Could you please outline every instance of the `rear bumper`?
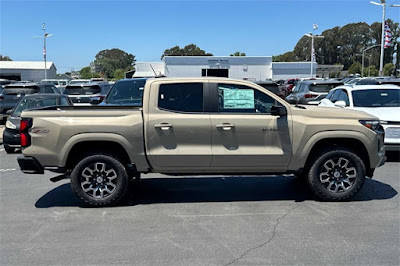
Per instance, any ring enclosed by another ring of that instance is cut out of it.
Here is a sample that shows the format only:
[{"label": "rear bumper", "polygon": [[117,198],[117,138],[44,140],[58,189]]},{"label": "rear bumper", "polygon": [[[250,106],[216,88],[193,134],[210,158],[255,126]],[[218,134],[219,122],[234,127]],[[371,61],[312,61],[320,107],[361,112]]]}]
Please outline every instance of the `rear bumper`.
[{"label": "rear bumper", "polygon": [[19,165],[22,172],[28,174],[44,174],[44,167],[33,157],[27,157],[23,155],[19,155],[17,159]]},{"label": "rear bumper", "polygon": [[400,152],[400,144],[385,144],[385,151],[396,151]]},{"label": "rear bumper", "polygon": [[6,128],[3,133],[3,143],[11,147],[16,147],[14,148],[20,147],[20,135],[18,131]]}]

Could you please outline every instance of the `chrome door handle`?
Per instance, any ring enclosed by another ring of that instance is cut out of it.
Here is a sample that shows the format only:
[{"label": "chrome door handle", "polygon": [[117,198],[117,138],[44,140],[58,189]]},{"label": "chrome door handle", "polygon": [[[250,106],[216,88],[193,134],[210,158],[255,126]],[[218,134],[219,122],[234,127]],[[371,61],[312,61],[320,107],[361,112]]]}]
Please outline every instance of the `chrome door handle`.
[{"label": "chrome door handle", "polygon": [[218,129],[224,129],[222,130],[226,131],[230,130],[235,127],[235,125],[227,123],[225,124],[217,124],[216,127]]},{"label": "chrome door handle", "polygon": [[159,124],[156,124],[155,123],[154,128],[158,128],[164,131],[166,131],[173,127],[171,124],[167,123],[163,123]]}]

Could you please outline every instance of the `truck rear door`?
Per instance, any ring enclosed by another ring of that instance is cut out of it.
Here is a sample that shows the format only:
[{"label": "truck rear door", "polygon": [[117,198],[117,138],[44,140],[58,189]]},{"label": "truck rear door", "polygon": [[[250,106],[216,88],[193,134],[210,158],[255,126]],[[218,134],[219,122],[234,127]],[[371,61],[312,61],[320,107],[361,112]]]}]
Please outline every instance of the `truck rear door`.
[{"label": "truck rear door", "polygon": [[208,97],[206,91],[207,84],[195,81],[191,82],[163,81],[165,82],[151,82],[149,96],[149,103],[144,111],[145,123],[146,148],[150,162],[155,170],[160,171],[168,171],[169,167],[172,171],[188,169],[187,171],[203,170],[210,165],[212,157],[211,141],[211,129],[210,114],[204,109],[208,102]]}]

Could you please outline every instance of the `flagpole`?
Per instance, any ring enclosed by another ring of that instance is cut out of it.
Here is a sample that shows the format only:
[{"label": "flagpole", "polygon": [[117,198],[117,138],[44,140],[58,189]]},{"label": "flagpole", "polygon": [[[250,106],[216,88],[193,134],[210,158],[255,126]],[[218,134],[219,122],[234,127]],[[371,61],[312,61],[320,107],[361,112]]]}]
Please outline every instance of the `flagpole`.
[{"label": "flagpole", "polygon": [[313,78],[313,70],[314,54],[314,28],[313,30],[312,36],[311,39],[312,37],[311,48],[311,78]]},{"label": "flagpole", "polygon": [[382,28],[381,45],[381,50],[380,61],[379,76],[383,76],[383,67],[384,55],[384,51],[385,33],[385,18],[386,4],[383,0],[382,2],[383,11],[382,22]]},{"label": "flagpole", "polygon": [[43,34],[44,44],[43,53],[44,59],[44,63],[45,67],[44,72],[45,73],[44,78],[47,79],[47,67],[46,50],[46,36],[45,27],[45,23],[43,23],[42,26],[43,31],[44,35]]}]

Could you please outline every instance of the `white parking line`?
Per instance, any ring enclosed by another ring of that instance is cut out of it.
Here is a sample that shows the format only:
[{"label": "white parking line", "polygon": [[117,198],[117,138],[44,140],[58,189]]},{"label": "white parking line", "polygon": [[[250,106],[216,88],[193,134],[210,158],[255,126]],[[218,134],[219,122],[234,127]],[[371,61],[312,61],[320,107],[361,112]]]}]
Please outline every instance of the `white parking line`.
[{"label": "white parking line", "polygon": [[16,169],[0,169],[0,172],[5,172],[12,171],[16,171]]}]

